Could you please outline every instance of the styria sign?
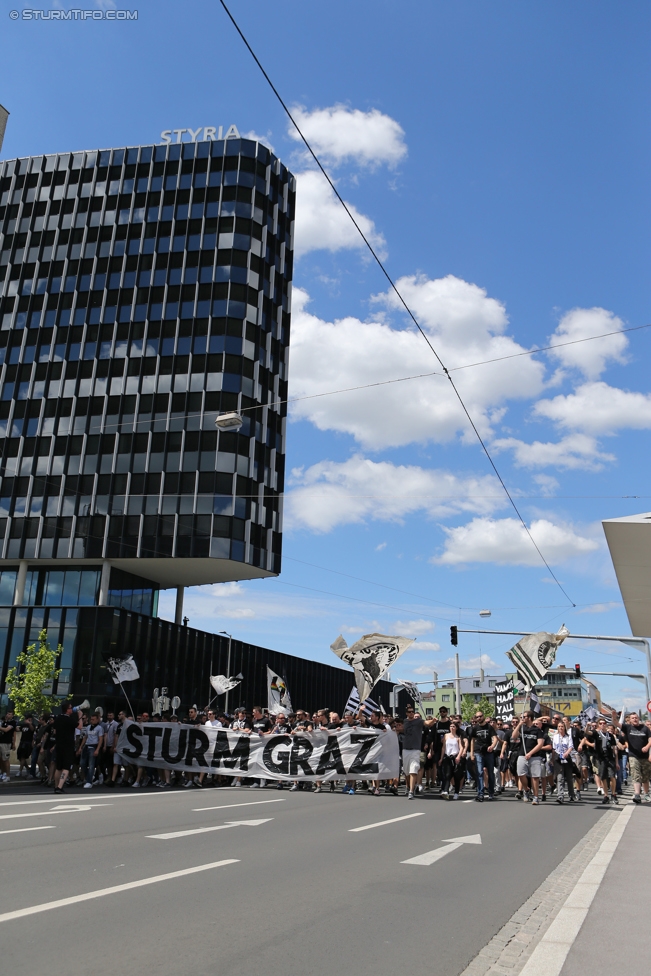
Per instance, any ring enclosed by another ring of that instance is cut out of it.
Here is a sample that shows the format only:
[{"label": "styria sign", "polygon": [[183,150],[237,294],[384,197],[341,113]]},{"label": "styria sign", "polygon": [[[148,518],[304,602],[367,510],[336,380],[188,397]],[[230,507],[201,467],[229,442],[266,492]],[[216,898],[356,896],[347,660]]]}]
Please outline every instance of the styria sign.
[{"label": "styria sign", "polygon": [[[240,139],[240,134],[236,126],[233,124],[228,127],[224,135],[224,127],[200,127],[194,130],[190,128],[182,128],[170,130],[163,130],[160,134],[161,143],[164,144],[187,142],[195,142],[219,140],[233,138]],[[175,140],[171,137],[175,135]],[[182,137],[186,135],[185,139]]]}]

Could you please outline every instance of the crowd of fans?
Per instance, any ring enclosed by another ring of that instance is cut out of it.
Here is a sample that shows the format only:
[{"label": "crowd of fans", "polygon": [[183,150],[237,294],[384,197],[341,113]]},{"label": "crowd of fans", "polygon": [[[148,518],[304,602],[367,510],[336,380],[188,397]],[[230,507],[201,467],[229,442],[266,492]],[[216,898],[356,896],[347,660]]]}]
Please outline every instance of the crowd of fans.
[{"label": "crowd of fans", "polygon": [[[14,779],[27,778],[54,788],[60,794],[67,785],[91,789],[97,785],[139,788],[152,785],[162,789],[240,786],[338,791],[352,795],[361,789],[378,796],[383,792],[412,799],[438,790],[443,798],[456,801],[464,790],[473,790],[477,802],[491,801],[508,790],[516,799],[536,805],[553,796],[557,803],[580,801],[593,784],[603,804],[617,803],[629,778],[633,784],[635,803],[650,802],[649,784],[651,777],[651,721],[643,722],[637,713],[612,713],[610,721],[602,717],[596,722],[565,721],[528,712],[509,721],[491,720],[478,709],[469,723],[441,708],[437,717],[423,718],[411,704],[402,718],[372,710],[346,711],[343,716],[325,709],[271,715],[260,707],[236,709],[233,716],[207,707],[203,712],[192,706],[183,720],[174,714],[152,715],[144,711],[135,716],[96,709],[92,714],[65,702],[56,717],[47,712],[18,720],[10,709],[0,721],[0,782],[11,782],[10,755],[15,749],[18,763]],[[337,730],[347,727],[392,730],[398,735],[401,758],[401,776],[393,780],[306,782],[251,780],[232,775],[181,772],[130,765],[116,751],[120,732],[127,718],[143,724],[152,721],[211,726],[259,736]]]}]

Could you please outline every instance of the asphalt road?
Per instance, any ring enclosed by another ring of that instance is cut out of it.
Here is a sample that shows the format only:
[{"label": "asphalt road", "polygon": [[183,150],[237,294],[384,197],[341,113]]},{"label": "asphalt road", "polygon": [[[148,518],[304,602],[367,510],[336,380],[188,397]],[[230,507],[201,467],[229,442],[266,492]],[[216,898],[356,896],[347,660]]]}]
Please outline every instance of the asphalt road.
[{"label": "asphalt road", "polygon": [[[552,801],[537,807],[504,798],[491,803],[379,797],[229,788],[163,791],[71,790],[64,798],[22,788],[0,792],[0,940],[4,971],[47,972],[52,976],[89,971],[95,976],[112,976],[121,970],[155,972],[161,976],[202,976],[207,973],[324,976],[351,970],[358,974],[457,975],[523,903],[589,829],[603,810],[591,802],[560,807]],[[7,914],[54,901],[208,865],[216,866],[80,902],[7,919]],[[482,843],[461,843],[430,863],[402,863],[477,833]],[[409,817],[361,831],[354,828]],[[237,821],[264,821],[229,826]],[[210,826],[223,829],[193,832]]]}]

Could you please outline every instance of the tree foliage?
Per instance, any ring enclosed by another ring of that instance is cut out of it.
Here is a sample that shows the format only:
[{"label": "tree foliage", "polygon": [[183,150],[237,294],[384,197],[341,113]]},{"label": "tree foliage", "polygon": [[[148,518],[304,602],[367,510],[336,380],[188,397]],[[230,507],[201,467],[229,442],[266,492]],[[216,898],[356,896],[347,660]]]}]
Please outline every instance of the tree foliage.
[{"label": "tree foliage", "polygon": [[45,688],[52,688],[53,683],[62,671],[56,667],[56,661],[63,649],[60,644],[56,650],[51,649],[47,640],[47,632],[44,628],[39,634],[37,642],[29,646],[18,655],[15,666],[8,670],[6,681],[6,690],[8,697],[13,703],[14,709],[18,717],[22,718],[31,713],[39,714],[60,704],[63,699],[47,692]]},{"label": "tree foliage", "polygon": [[495,706],[494,701],[484,695],[479,701],[475,701],[475,696],[472,694],[467,694],[462,697],[461,713],[463,720],[467,722],[471,721],[477,711],[481,711],[487,719],[494,716]]}]

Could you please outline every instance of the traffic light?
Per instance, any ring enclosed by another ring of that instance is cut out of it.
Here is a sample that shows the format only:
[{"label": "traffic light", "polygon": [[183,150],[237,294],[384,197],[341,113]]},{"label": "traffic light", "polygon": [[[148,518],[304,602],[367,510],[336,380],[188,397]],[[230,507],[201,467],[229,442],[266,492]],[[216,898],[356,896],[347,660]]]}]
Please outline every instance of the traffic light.
[{"label": "traffic light", "polygon": [[458,646],[458,628],[455,624],[450,627],[450,638],[452,646]]},{"label": "traffic light", "polygon": [[581,678],[581,669],[580,664],[575,664],[575,673],[577,678]]}]

